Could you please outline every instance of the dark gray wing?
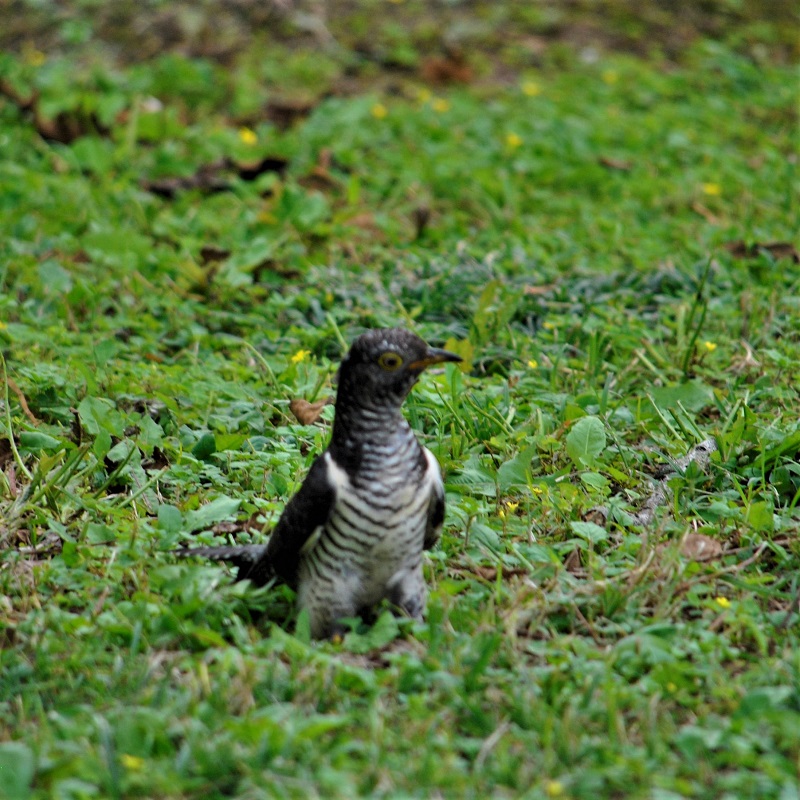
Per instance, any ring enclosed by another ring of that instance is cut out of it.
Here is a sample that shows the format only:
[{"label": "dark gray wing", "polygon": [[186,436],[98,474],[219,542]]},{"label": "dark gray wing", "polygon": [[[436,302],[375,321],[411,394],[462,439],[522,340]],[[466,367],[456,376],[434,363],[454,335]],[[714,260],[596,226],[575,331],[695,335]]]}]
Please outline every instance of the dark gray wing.
[{"label": "dark gray wing", "polygon": [[445,512],[445,498],[444,487],[438,462],[430,451],[424,448],[424,453],[428,464],[427,468],[430,487],[430,499],[424,543],[424,549],[430,549],[436,545],[440,538]]},{"label": "dark gray wing", "polygon": [[329,464],[330,457],[327,453],[316,459],[297,493],[291,499],[286,506],[266,545],[248,545],[189,548],[176,551],[180,556],[200,556],[230,562],[238,567],[237,580],[249,579],[256,585],[262,586],[277,577],[295,588],[300,555],[304,545],[317,529],[327,521],[336,498],[336,488],[332,479]]},{"label": "dark gray wing", "polygon": [[327,522],[336,499],[336,485],[332,473],[330,454],[326,452],[315,461],[297,493],[289,501],[269,539],[264,557],[269,562],[273,573],[295,588],[301,552],[306,543],[318,528]]}]

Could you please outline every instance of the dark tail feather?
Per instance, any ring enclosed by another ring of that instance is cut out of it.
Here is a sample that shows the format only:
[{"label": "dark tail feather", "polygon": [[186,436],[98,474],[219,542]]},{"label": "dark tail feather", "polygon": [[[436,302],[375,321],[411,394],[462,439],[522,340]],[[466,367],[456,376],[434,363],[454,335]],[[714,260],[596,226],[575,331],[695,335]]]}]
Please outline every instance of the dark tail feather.
[{"label": "dark tail feather", "polygon": [[172,551],[181,557],[203,557],[232,563],[238,568],[237,580],[249,579],[258,586],[263,586],[275,577],[271,564],[266,556],[267,545],[241,545],[239,546],[207,546],[191,548],[183,548]]}]

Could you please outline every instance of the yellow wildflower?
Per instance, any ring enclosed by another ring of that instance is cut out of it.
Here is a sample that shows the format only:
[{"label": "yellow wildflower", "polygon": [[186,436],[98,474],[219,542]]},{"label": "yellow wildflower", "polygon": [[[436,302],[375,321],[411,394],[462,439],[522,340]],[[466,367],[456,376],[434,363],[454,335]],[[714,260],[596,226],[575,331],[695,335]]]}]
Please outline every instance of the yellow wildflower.
[{"label": "yellow wildflower", "polygon": [[431,104],[431,108],[438,113],[443,113],[447,112],[450,108],[450,103],[447,99],[441,98],[435,98]]},{"label": "yellow wildflower", "polygon": [[517,134],[513,132],[509,132],[506,136],[505,140],[507,147],[513,150],[517,148],[522,145],[523,141],[521,137]]},{"label": "yellow wildflower", "polygon": [[554,330],[556,326],[555,325],[555,324],[549,321],[545,321],[542,323],[542,327],[546,330]]},{"label": "yellow wildflower", "polygon": [[506,520],[507,517],[515,512],[519,506],[519,502],[504,501],[503,505],[498,511],[498,515],[501,520]]},{"label": "yellow wildflower", "polygon": [[545,792],[548,797],[555,798],[563,796],[565,791],[562,782],[555,780],[550,780],[545,783]]},{"label": "yellow wildflower", "polygon": [[673,693],[678,690],[676,684],[672,682],[668,682],[666,686],[666,689],[671,693]]},{"label": "yellow wildflower", "polygon": [[245,144],[250,145],[254,145],[257,141],[257,134],[251,129],[247,127],[241,127],[238,132],[240,140]]},{"label": "yellow wildflower", "polygon": [[388,114],[388,110],[385,105],[381,103],[377,103],[372,106],[371,113],[373,117],[380,120],[386,118]]},{"label": "yellow wildflower", "polygon": [[127,770],[134,771],[139,771],[145,766],[145,759],[140,757],[125,753],[120,755],[120,760],[122,764]]},{"label": "yellow wildflower", "polygon": [[541,86],[537,82],[533,81],[524,81],[521,87],[523,94],[529,97],[534,97],[539,95],[542,91]]},{"label": "yellow wildflower", "polygon": [[711,341],[706,341],[703,343],[705,348],[708,352],[712,352],[716,350],[717,348],[717,344]]},{"label": "yellow wildflower", "polygon": [[290,360],[292,364],[297,364],[302,362],[306,360],[310,355],[310,351],[305,349],[300,349],[292,356]]},{"label": "yellow wildflower", "polygon": [[715,603],[721,607],[721,608],[726,609],[730,607],[731,603],[728,597],[720,596],[715,598]]},{"label": "yellow wildflower", "polygon": [[538,363],[535,359],[532,359],[528,360],[527,364],[530,369],[534,369],[538,368]]},{"label": "yellow wildflower", "polygon": [[703,183],[701,187],[702,191],[705,195],[712,196],[717,196],[721,195],[722,190],[719,184],[711,182]]},{"label": "yellow wildflower", "polygon": [[602,72],[601,77],[603,81],[608,85],[613,85],[617,83],[619,79],[619,75],[617,71],[612,69],[607,69]]}]

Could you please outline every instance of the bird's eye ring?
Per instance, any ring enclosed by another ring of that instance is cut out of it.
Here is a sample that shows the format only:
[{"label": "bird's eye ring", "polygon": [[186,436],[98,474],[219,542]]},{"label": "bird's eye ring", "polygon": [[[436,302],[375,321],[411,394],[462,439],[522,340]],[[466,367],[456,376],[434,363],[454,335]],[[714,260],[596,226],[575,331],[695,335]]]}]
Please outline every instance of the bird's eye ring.
[{"label": "bird's eye ring", "polygon": [[395,371],[403,364],[403,360],[400,355],[392,351],[388,351],[381,354],[378,359],[378,363],[381,368],[387,371]]}]

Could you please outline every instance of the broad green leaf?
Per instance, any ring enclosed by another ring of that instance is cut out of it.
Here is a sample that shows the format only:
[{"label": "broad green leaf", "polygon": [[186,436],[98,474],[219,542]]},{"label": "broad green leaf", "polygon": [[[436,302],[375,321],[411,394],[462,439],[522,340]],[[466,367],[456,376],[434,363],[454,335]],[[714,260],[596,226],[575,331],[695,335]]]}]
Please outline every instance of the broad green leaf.
[{"label": "broad green leaf", "polygon": [[679,404],[689,411],[698,412],[714,401],[713,389],[700,380],[693,380],[679,385],[666,387],[657,387],[651,390],[650,395],[659,408],[666,409],[677,409]]},{"label": "broad green leaf", "polygon": [[582,538],[593,543],[597,543],[605,540],[609,537],[607,531],[596,523],[579,521],[571,521],[570,525],[573,531]]},{"label": "broad green leaf", "polygon": [[103,430],[114,436],[122,437],[124,427],[124,420],[122,416],[116,409],[114,404],[108,398],[94,397],[89,396],[83,399],[78,406],[78,413],[84,429],[90,434],[95,436]]},{"label": "broad green leaf", "polygon": [[609,489],[610,483],[606,477],[596,472],[584,472],[579,476],[582,483],[589,488],[599,491],[605,492]]},{"label": "broad green leaf", "polygon": [[566,438],[566,444],[567,454],[576,466],[592,467],[596,463],[597,457],[605,450],[606,440],[604,425],[598,417],[582,417],[572,427]]},{"label": "broad green leaf", "polygon": [[95,522],[87,524],[85,535],[85,540],[90,544],[109,544],[117,541],[117,535],[113,528],[107,525]]},{"label": "broad green leaf", "polygon": [[213,433],[208,432],[203,434],[193,447],[192,449],[192,453],[196,458],[205,459],[212,455],[217,449],[215,437]]},{"label": "broad green leaf", "polygon": [[50,452],[54,452],[64,447],[64,442],[46,434],[39,432],[30,432],[26,431],[20,433],[19,440],[21,450],[34,453],[44,450]]},{"label": "broad green leaf", "polygon": [[233,518],[242,500],[221,496],[196,510],[188,512],[185,516],[187,529],[191,531],[207,528],[220,521]]},{"label": "broad green leaf", "polygon": [[514,486],[527,486],[531,477],[531,462],[533,458],[538,452],[538,448],[535,444],[518,453],[518,455],[503,464],[498,468],[497,475],[497,479],[500,490],[505,491]]},{"label": "broad green leaf", "polygon": [[169,532],[177,532],[181,530],[183,523],[183,516],[181,512],[177,507],[167,504],[159,504],[157,515],[159,527],[163,530]]},{"label": "broad green leaf", "polygon": [[774,529],[774,521],[773,506],[770,501],[760,501],[748,505],[746,516],[746,522],[757,531],[770,532]]},{"label": "broad green leaf", "polygon": [[0,796],[5,800],[26,800],[32,796],[31,787],[35,772],[35,759],[33,753],[27,745],[19,741],[7,741],[0,743]]}]

